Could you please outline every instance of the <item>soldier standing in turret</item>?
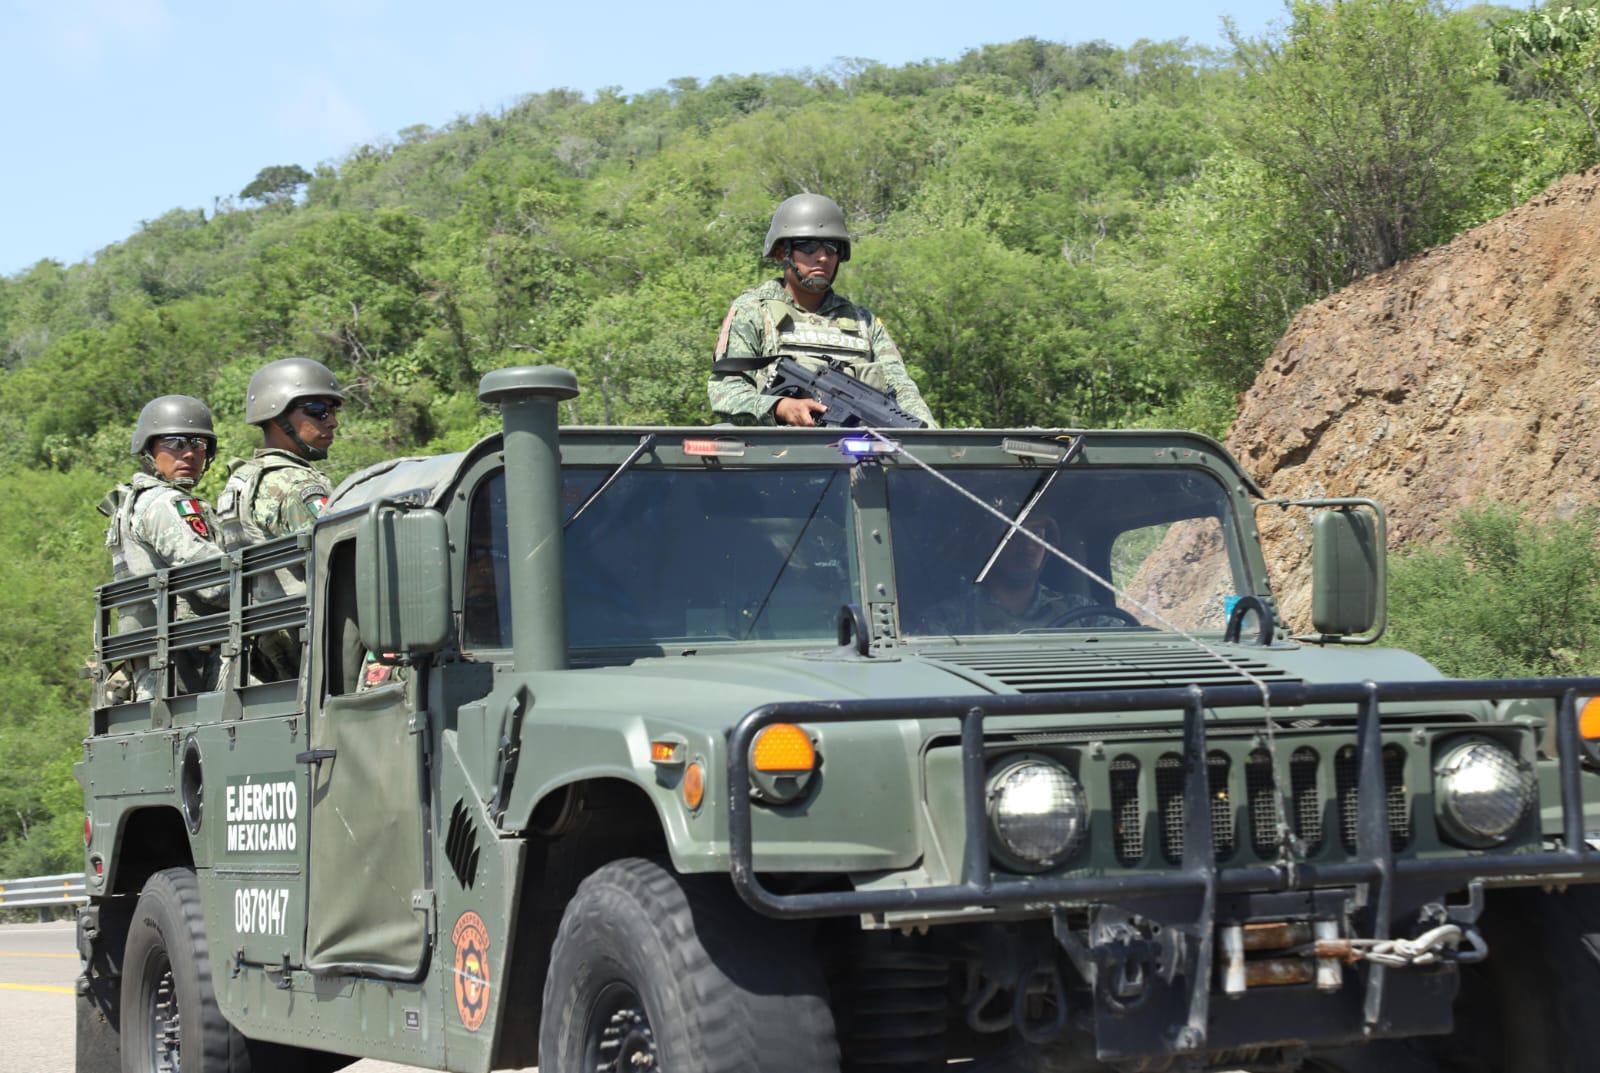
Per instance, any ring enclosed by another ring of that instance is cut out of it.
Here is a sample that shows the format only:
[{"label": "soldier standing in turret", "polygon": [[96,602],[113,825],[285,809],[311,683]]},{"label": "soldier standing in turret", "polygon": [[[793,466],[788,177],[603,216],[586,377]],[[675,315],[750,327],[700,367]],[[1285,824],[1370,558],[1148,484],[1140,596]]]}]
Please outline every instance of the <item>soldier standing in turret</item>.
[{"label": "soldier standing in turret", "polygon": [[[217,520],[210,506],[192,492],[215,454],[216,442],[210,409],[196,397],[170,394],[152,400],[140,411],[129,452],[141,460],[141,471],[109,492],[97,508],[110,519],[106,539],[117,580],[222,554]],[[156,674],[142,658],[114,671],[105,681],[106,701],[143,700],[155,696]],[[184,651],[172,654],[179,692],[188,693],[214,688],[220,668],[219,653]],[[226,609],[228,596],[226,584],[179,594],[173,616],[182,619]],[[117,632],[156,626],[157,610],[153,601],[122,608]]]},{"label": "soldier standing in turret", "polygon": [[[271,362],[254,373],[247,388],[246,421],[263,429],[263,445],[247,460],[234,459],[217,507],[225,543],[230,550],[308,529],[319,515],[331,493],[331,482],[313,463],[326,459],[338,426],[337,411],[346,398],[330,369],[310,358],[294,357]],[[299,639],[285,631],[259,637],[252,658],[251,673],[264,682],[292,677],[298,672]],[[288,568],[255,578],[254,600],[258,602],[282,595],[298,595],[306,590],[303,569]]]},{"label": "soldier standing in turret", "polygon": [[851,258],[851,240],[840,206],[829,197],[805,192],[783,201],[775,211],[763,247],[764,256],[782,265],[783,277],[766,282],[736,298],[720,329],[708,388],[711,406],[719,418],[741,424],[815,425],[815,415],[826,408],[817,400],[763,395],[773,361],[788,355],[811,367],[834,365],[876,388],[892,392],[903,409],[934,427],[933,417],[882,322],[868,310],[843,298],[831,288],[840,265]]}]

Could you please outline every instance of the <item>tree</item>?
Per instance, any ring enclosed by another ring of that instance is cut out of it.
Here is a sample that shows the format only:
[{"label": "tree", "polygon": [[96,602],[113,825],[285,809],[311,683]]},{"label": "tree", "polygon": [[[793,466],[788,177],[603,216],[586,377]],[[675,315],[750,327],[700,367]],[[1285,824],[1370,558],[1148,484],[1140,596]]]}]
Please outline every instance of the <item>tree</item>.
[{"label": "tree", "polygon": [[1287,33],[1261,40],[1245,40],[1230,25],[1229,36],[1243,77],[1244,107],[1231,133],[1237,149],[1287,186],[1309,226],[1305,239],[1326,248],[1308,250],[1307,263],[1332,262],[1344,282],[1389,266],[1441,239],[1452,216],[1452,187],[1470,169],[1469,151],[1476,132],[1470,96],[1482,47],[1467,23],[1449,16],[1435,0],[1291,0]]},{"label": "tree", "polygon": [[1524,95],[1550,103],[1581,120],[1586,143],[1581,159],[1573,163],[1578,168],[1600,158],[1600,10],[1593,8],[1533,9],[1492,25],[1490,43],[1498,62],[1497,79]]},{"label": "tree", "polygon": [[239,192],[242,198],[269,204],[291,199],[299,189],[312,179],[312,175],[299,165],[274,165],[261,169],[253,181]]}]

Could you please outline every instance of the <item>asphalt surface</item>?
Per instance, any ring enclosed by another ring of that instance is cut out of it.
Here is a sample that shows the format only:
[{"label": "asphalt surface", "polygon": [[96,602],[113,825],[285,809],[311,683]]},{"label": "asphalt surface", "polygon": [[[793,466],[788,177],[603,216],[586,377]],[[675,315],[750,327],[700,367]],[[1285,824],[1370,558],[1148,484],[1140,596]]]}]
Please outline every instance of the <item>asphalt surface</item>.
[{"label": "asphalt surface", "polygon": [[[68,923],[0,925],[0,1073],[74,1073],[74,981],[78,972],[74,926]],[[403,1073],[414,1068],[368,1059],[347,1067],[349,1073]]]}]

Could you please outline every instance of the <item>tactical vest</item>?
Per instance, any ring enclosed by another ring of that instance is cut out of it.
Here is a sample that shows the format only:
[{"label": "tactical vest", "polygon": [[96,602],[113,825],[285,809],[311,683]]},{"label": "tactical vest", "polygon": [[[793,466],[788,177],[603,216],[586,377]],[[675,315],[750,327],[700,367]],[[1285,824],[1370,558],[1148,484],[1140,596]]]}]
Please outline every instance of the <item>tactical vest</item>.
[{"label": "tactical vest", "polygon": [[[137,537],[135,530],[136,505],[144,495],[155,490],[172,487],[146,474],[135,475],[131,482],[117,485],[101,502],[99,509],[110,517],[105,543],[111,554],[114,578],[120,580],[172,566]],[[126,605],[120,610],[118,632],[157,625],[154,602]]]},{"label": "tactical vest", "polygon": [[221,525],[224,544],[229,551],[270,539],[255,521],[253,507],[260,483],[268,472],[279,469],[311,469],[301,462],[286,455],[273,453],[254,457],[240,462],[232,469],[215,508]]},{"label": "tactical vest", "polygon": [[756,358],[723,358],[714,365],[714,370],[749,372],[758,391],[763,391],[771,373],[771,365],[778,357],[791,356],[807,368],[814,369],[830,366],[845,372],[880,390],[889,391],[883,368],[874,361],[869,324],[849,317],[832,318],[798,309],[782,299],[766,299],[761,302],[765,342],[763,355]]}]

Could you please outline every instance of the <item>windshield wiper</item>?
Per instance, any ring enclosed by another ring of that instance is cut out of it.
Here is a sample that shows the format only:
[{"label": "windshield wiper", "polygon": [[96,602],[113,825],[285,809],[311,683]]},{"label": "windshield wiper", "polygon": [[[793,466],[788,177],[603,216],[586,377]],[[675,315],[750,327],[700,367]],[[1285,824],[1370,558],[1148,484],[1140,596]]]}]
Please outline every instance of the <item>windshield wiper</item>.
[{"label": "windshield wiper", "polygon": [[980,584],[984,582],[988,574],[1011,540],[1060,473],[1079,453],[1084,437],[1078,436],[1070,445],[1053,468],[1040,477],[1022,508],[1002,535],[996,546],[977,575],[973,583]]},{"label": "windshield wiper", "polygon": [[656,433],[650,433],[643,436],[633,450],[575,510],[563,523],[563,529],[571,526],[582,514],[606,492],[613,483],[633,466],[642,455],[651,450],[657,438]]}]

